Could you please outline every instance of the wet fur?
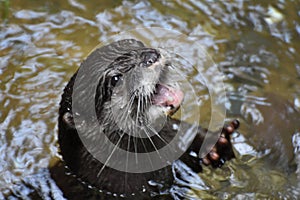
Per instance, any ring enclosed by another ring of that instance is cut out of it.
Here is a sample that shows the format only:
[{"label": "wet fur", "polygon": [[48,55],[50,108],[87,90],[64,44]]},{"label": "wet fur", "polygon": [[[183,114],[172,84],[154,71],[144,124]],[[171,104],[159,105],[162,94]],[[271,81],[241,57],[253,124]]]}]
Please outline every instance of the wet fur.
[{"label": "wet fur", "polygon": [[[149,198],[151,194],[158,194],[172,186],[174,179],[174,169],[172,165],[159,170],[142,174],[136,173],[126,173],[104,166],[89,153],[82,143],[75,128],[72,109],[72,99],[73,89],[78,71],[71,79],[65,88],[60,106],[59,115],[59,142],[62,156],[66,164],[72,172],[82,181],[110,195],[125,196],[133,198],[132,194],[140,200],[142,197]],[[111,100],[112,92],[110,81],[112,77],[119,73],[133,73],[133,78],[135,73],[141,73],[141,71],[130,68],[138,61],[131,60],[134,56],[138,60],[138,56],[140,49],[147,51],[153,49],[146,49],[142,43],[134,40],[123,40],[96,50],[82,63],[81,68],[85,67],[94,72],[91,76],[97,76],[99,81],[96,90],[96,100],[95,104],[97,116],[99,122],[106,122],[101,124],[104,130],[111,129],[106,133],[110,140],[115,143],[121,138],[115,122],[111,120],[111,109],[108,109],[108,104]],[[206,130],[199,128],[194,141],[186,152],[180,159],[196,172],[201,172],[201,159],[190,155],[191,150],[198,153]],[[122,140],[119,147],[134,152],[147,152],[156,150],[148,138],[143,139],[125,135]],[[188,130],[190,125],[168,117],[166,125],[158,134],[151,137],[158,149],[164,145],[160,137],[168,142],[176,135],[177,131],[172,128],[174,124],[181,125],[184,130]],[[234,157],[229,140],[229,144],[218,152],[224,161]],[[148,184],[150,179],[162,186],[152,186]],[[139,94],[151,95],[151,88],[148,94],[145,89]],[[82,103],[83,103],[89,94],[82,94]],[[135,81],[141,81],[144,76],[137,77]],[[138,111],[144,114],[146,107]],[[133,87],[133,84],[127,81],[129,87]],[[220,162],[216,162],[212,165],[219,166]],[[129,50],[133,55],[128,56]],[[149,101],[148,96],[144,101]],[[143,98],[142,95],[137,98]],[[101,175],[98,174],[101,169]],[[108,51],[110,55],[106,55]],[[87,109],[86,112],[91,112]],[[138,144],[136,149],[135,144]]]}]

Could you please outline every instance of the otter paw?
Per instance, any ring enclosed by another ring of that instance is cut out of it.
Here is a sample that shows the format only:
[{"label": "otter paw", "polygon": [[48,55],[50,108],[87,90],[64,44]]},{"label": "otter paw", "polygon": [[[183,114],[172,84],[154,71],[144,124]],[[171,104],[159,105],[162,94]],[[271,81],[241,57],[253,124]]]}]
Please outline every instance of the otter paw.
[{"label": "otter paw", "polygon": [[202,159],[203,164],[207,165],[211,165],[214,167],[221,167],[225,162],[225,161],[235,157],[234,154],[230,140],[230,135],[237,129],[238,129],[240,124],[238,120],[234,120],[229,124],[225,124],[219,137],[217,142],[208,154],[204,157]]}]

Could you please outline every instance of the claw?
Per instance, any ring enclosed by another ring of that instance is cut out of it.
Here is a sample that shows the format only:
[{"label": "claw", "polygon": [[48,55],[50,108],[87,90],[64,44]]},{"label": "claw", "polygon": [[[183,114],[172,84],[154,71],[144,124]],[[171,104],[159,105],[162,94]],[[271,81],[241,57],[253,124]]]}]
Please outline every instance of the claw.
[{"label": "claw", "polygon": [[212,150],[209,154],[209,156],[212,160],[217,161],[220,157],[218,153],[213,151]]},{"label": "claw", "polygon": [[240,125],[240,122],[236,119],[232,121],[231,124],[234,128],[234,129],[238,129]]},{"label": "claw", "polygon": [[233,152],[231,148],[232,148],[230,141],[230,135],[237,129],[238,129],[240,124],[238,120],[234,120],[229,124],[227,124],[223,126],[222,132],[219,138],[217,143],[207,156],[202,159],[202,162],[206,165],[211,165],[214,167],[221,167],[226,162],[224,161],[228,160],[235,157],[234,156]]},{"label": "claw", "polygon": [[234,127],[230,124],[231,125],[227,125],[225,128],[226,133],[231,134],[234,132]]},{"label": "claw", "polygon": [[222,134],[218,140],[218,144],[219,144],[223,146],[224,146],[228,144],[228,140],[224,137],[226,136],[222,136]]},{"label": "claw", "polygon": [[202,160],[203,164],[208,165],[212,164],[211,163],[211,161],[206,157],[204,158],[202,158]]}]

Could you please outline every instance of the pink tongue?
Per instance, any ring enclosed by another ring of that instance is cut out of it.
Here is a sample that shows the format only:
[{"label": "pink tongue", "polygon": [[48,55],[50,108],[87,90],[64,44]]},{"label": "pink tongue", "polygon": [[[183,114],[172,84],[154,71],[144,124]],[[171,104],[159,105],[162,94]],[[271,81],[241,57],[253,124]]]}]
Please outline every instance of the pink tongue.
[{"label": "pink tongue", "polygon": [[173,108],[178,108],[180,105],[183,99],[183,93],[181,90],[170,87],[165,85],[161,85],[159,84],[156,89],[156,93],[153,97],[152,99],[152,103],[155,105],[166,106],[170,106]]}]

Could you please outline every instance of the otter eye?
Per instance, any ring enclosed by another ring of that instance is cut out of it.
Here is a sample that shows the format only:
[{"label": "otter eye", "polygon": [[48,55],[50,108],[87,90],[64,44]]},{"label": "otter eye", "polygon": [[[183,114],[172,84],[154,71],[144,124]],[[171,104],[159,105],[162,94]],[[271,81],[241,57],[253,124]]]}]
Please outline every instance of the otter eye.
[{"label": "otter eye", "polygon": [[122,76],[123,75],[115,75],[117,76],[113,76],[111,79],[111,86],[115,87],[118,82]]}]

